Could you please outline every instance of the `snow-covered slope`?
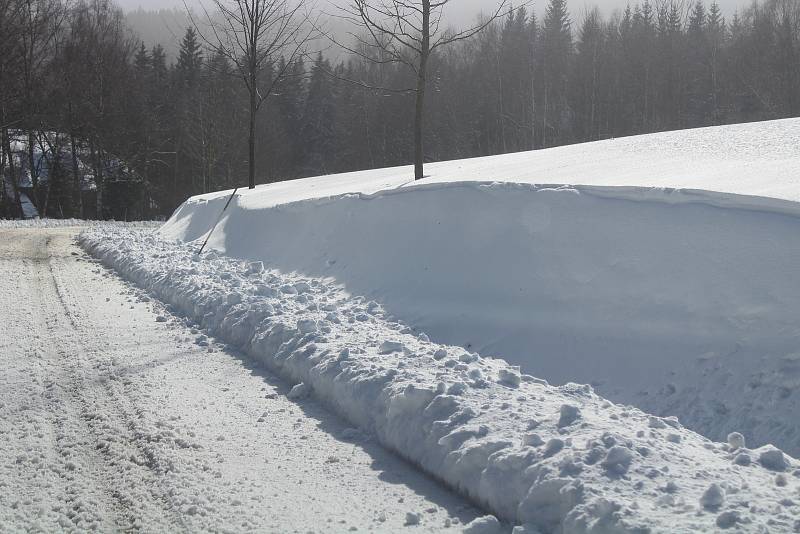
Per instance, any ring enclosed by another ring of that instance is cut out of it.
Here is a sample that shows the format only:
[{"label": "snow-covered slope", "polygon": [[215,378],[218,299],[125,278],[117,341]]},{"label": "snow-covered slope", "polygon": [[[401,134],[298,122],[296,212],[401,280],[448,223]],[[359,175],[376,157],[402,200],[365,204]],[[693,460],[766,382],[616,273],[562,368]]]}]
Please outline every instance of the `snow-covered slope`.
[{"label": "snow-covered slope", "polygon": [[[439,345],[404,325],[390,320],[377,302],[347,295],[331,281],[265,270],[260,262],[244,263],[210,252],[197,256],[195,246],[169,243],[146,231],[100,227],[81,235],[81,245],[128,279],[159,297],[215,336],[239,348],[295,385],[288,396],[297,399],[311,394],[382,443],[505,520],[522,526],[514,532],[552,534],[695,533],[731,528],[742,532],[790,532],[800,530],[800,464],[773,447],[749,450],[740,435],[731,435],[726,444],[714,443],[682,427],[676,419],[649,416],[634,408],[613,404],[596,395],[590,386],[569,384],[556,388],[499,360],[480,356],[456,347]],[[500,534],[496,519],[484,518],[480,525],[472,524],[465,532]],[[424,521],[418,515],[408,514],[408,526]]]},{"label": "snow-covered slope", "polygon": [[[697,189],[794,201],[800,201],[800,119],[781,120],[651,134],[561,147],[544,150],[428,164],[426,182],[489,181],[541,184],[562,184]],[[370,193],[409,184],[414,175],[412,167],[398,167],[310,178],[261,186],[254,192],[245,193],[241,198],[253,206],[264,207],[302,200],[357,192]],[[225,196],[225,191],[196,197],[188,203],[194,204]]]},{"label": "snow-covered slope", "polygon": [[[428,333],[433,340],[504,358],[529,373],[560,384],[570,381],[593,384],[602,395],[662,415],[677,415],[684,424],[717,440],[738,429],[754,444],[774,443],[799,456],[800,448],[800,236],[800,119],[641,136],[543,151],[429,165],[430,177],[420,184],[408,184],[409,169],[391,169],[316,178],[270,185],[239,193],[209,242],[212,247],[234,257],[260,260],[278,269],[334,278],[352,292],[379,301],[390,314]],[[223,193],[189,199],[160,231],[165,238],[189,241],[204,237],[228,198]],[[589,184],[578,186],[538,186],[534,183]]]}]

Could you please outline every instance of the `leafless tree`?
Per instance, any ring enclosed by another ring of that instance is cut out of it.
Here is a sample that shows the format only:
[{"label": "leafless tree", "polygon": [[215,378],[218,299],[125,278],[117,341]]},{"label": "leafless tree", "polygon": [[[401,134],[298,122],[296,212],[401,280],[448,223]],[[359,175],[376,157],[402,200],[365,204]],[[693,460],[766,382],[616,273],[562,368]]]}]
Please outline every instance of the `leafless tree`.
[{"label": "leafless tree", "polygon": [[99,218],[104,218],[106,183],[106,150],[122,137],[124,121],[121,117],[121,104],[125,98],[125,74],[136,45],[135,41],[125,25],[124,14],[111,0],[79,0],[72,8],[68,28],[61,46],[57,75],[62,86],[66,119],[63,125],[70,137],[70,148],[72,153],[73,197],[78,203],[78,212],[84,214],[87,207],[81,204],[81,172],[78,165],[78,137],[84,139],[88,144],[91,165],[96,187],[96,213]]},{"label": "leafless tree", "polygon": [[192,18],[196,30],[208,47],[214,52],[230,60],[235,67],[235,71],[246,87],[249,97],[249,166],[248,185],[250,189],[255,188],[255,143],[257,113],[261,107],[287,77],[293,75],[291,68],[300,57],[306,55],[308,44],[316,37],[318,25],[312,20],[311,7],[307,0],[212,0],[215,13],[211,13],[204,7],[205,20],[202,25]]},{"label": "leafless tree", "polygon": [[34,194],[31,200],[38,208],[39,198],[38,167],[34,158],[35,131],[41,128],[39,113],[40,106],[37,91],[43,87],[42,78],[46,75],[48,63],[52,58],[67,14],[66,6],[59,1],[49,0],[23,0],[21,13],[22,29],[19,35],[18,50],[21,54],[22,77],[24,92],[24,121],[28,136],[28,159]]},{"label": "leafless tree", "polygon": [[343,46],[346,50],[372,62],[404,64],[414,72],[416,79],[416,88],[406,90],[415,93],[414,146],[415,180],[424,178],[424,153],[423,138],[424,106],[427,82],[427,71],[430,58],[436,50],[451,44],[471,38],[486,28],[496,20],[508,14],[511,8],[511,0],[501,0],[496,9],[473,26],[456,30],[443,28],[443,13],[452,0],[352,0],[349,5],[341,7],[342,16],[363,29],[363,33],[351,33],[356,40],[356,46]]},{"label": "leafless tree", "polygon": [[[14,100],[18,99],[22,93],[21,80],[21,54],[19,48],[23,26],[23,11],[24,5],[22,0],[0,0],[0,81],[0,138],[0,172],[8,168],[9,174],[8,178],[11,185],[12,203],[17,214],[21,216],[22,209],[18,185],[14,158],[11,151],[9,128],[13,126],[18,126],[20,122],[19,117],[13,117],[9,116],[8,110]],[[5,177],[0,177],[0,198],[5,198],[6,190]]]}]

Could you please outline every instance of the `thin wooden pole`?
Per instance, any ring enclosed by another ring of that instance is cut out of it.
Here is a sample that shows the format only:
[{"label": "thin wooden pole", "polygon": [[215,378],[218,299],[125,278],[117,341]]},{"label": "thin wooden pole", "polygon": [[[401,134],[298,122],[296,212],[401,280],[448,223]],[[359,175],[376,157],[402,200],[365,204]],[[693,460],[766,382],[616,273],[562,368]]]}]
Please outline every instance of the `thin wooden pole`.
[{"label": "thin wooden pole", "polygon": [[203,244],[198,252],[198,255],[202,253],[208,242],[216,227],[220,221],[224,213],[227,209],[238,190],[238,187],[236,187],[226,203],[223,209],[220,213],[211,229],[208,234]]}]

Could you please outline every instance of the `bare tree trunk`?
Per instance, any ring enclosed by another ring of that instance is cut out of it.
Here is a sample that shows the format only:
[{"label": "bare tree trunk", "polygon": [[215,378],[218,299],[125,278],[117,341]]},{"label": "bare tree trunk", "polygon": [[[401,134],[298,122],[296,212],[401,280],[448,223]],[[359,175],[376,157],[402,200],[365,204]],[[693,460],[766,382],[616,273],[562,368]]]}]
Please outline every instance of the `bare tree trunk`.
[{"label": "bare tree trunk", "polygon": [[45,188],[44,194],[44,198],[42,203],[42,207],[40,215],[43,219],[48,217],[48,208],[52,183],[52,172],[50,177]]},{"label": "bare tree trunk", "polygon": [[74,132],[72,106],[70,102],[69,107],[70,126],[69,127],[71,158],[73,177],[73,203],[79,218],[84,219],[84,214],[82,197],[81,180],[77,152],[77,144]]},{"label": "bare tree trunk", "polygon": [[414,154],[415,174],[415,180],[420,180],[424,178],[424,157],[423,134],[425,84],[425,75],[421,72],[418,78],[416,97],[416,104],[415,115],[414,134],[415,150]]},{"label": "bare tree trunk", "polygon": [[414,127],[415,149],[415,180],[420,180],[424,178],[424,157],[423,134],[424,108],[424,102],[426,90],[426,77],[427,65],[430,53],[430,26],[431,4],[430,0],[423,0],[422,13],[422,45],[420,53],[420,63],[418,69],[416,96],[415,125]]},{"label": "bare tree trunk", "polygon": [[[8,142],[8,131],[6,127],[2,129],[0,143],[0,197],[4,202],[8,202],[7,188],[4,174],[8,165],[10,175],[9,176],[12,185],[13,203],[14,208],[18,210],[21,217],[21,206],[19,194],[16,184],[15,172],[13,157],[10,150],[10,142]],[[5,108],[0,106],[0,124],[5,124]]]},{"label": "bare tree trunk", "polygon": [[718,98],[718,91],[717,68],[717,49],[715,44],[712,50],[711,67],[712,91],[713,120],[712,125],[719,125]]},{"label": "bare tree trunk", "polygon": [[[7,207],[8,203],[7,196],[7,189],[5,177],[6,167],[6,154],[4,146],[0,144],[0,212],[0,216],[5,216],[7,213]],[[0,123],[4,122],[2,116],[0,116]]]},{"label": "bare tree trunk", "polygon": [[150,154],[149,143],[149,137],[148,135],[146,146],[146,153],[143,171],[143,176],[140,201],[141,205],[140,214],[140,220],[146,220],[147,204],[149,181],[149,166],[150,162],[149,158]]},{"label": "bare tree trunk", "polygon": [[181,202],[179,199],[178,188],[178,175],[180,147],[176,147],[175,151],[173,172],[172,183],[173,203],[174,203],[173,209],[177,208]]},{"label": "bare tree trunk", "polygon": [[7,128],[4,128],[2,133],[3,149],[7,154],[9,170],[14,197],[14,201],[20,218],[24,218],[24,212],[22,206],[17,177],[17,171],[13,155],[10,144],[10,137]]},{"label": "bare tree trunk", "polygon": [[508,153],[505,129],[506,118],[505,113],[505,108],[504,93],[505,87],[503,81],[503,73],[501,68],[500,49],[499,51],[500,45],[495,50],[495,64],[497,69],[498,89],[499,103],[498,101],[499,115],[500,146],[503,153]]},{"label": "bare tree trunk", "polygon": [[[49,174],[48,175],[47,185],[44,194],[40,216],[44,218],[47,217],[50,194],[53,183],[59,171],[60,166],[57,158],[60,153],[60,147],[55,147],[47,141],[47,143],[51,153],[52,163],[48,167]],[[46,156],[45,146],[39,138],[39,145],[42,156],[40,163],[45,160]],[[59,145],[57,141],[55,145]],[[58,142],[57,133],[56,138]]]},{"label": "bare tree trunk", "polygon": [[104,182],[104,177],[102,169],[102,156],[99,149],[92,143],[90,147],[95,174],[96,196],[96,218],[99,220],[103,220],[103,212],[104,200],[103,196]]},{"label": "bare tree trunk", "polygon": [[364,105],[362,105],[361,123],[363,127],[365,139],[366,141],[367,151],[369,155],[369,164],[371,168],[377,168],[375,152],[373,146],[369,118],[369,110],[366,104],[367,96],[367,92],[362,90],[362,94]]},{"label": "bare tree trunk", "polygon": [[547,125],[548,103],[548,82],[545,76],[544,91],[544,111],[542,119],[542,148],[547,148]]},{"label": "bare tree trunk", "polygon": [[35,162],[35,148],[34,146],[35,142],[33,130],[31,128],[28,132],[28,156],[29,168],[33,190],[31,201],[38,210],[39,207],[39,179],[37,166]]},{"label": "bare tree trunk", "polygon": [[597,140],[599,136],[599,129],[595,124],[597,101],[597,74],[598,52],[596,44],[593,51],[592,72],[592,86],[591,101],[590,124],[590,140]]},{"label": "bare tree trunk", "polygon": [[650,84],[650,69],[649,64],[645,64],[644,91],[644,111],[642,125],[643,129],[643,133],[649,131],[649,106],[650,98],[649,100]]},{"label": "bare tree trunk", "polygon": [[248,180],[249,189],[255,189],[255,145],[256,127],[257,99],[255,84],[252,84],[250,92],[250,110],[249,133],[249,182]]},{"label": "bare tree trunk", "polygon": [[536,127],[535,129],[536,121],[536,89],[535,84],[536,80],[535,71],[535,55],[534,46],[532,43],[530,70],[531,92],[531,114],[530,118],[531,138],[530,150],[536,150]]}]

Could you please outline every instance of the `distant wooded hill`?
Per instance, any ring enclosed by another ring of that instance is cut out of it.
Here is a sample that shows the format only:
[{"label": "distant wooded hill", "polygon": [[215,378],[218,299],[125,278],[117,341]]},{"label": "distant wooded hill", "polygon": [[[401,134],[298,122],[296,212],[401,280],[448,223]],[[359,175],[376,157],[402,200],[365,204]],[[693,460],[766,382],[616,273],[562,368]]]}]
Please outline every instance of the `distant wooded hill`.
[{"label": "distant wooded hill", "polygon": [[[110,0],[74,3],[63,0],[37,0],[35,12],[26,12],[33,4],[24,0],[7,0],[21,18],[0,15],[0,165],[11,160],[10,131],[61,132],[130,164],[138,189],[112,201],[112,180],[97,180],[97,217],[109,217],[121,209],[131,218],[167,215],[188,196],[247,183],[249,160],[257,163],[257,183],[410,163],[415,150],[415,72],[406,64],[390,63],[368,54],[273,56],[265,64],[253,86],[270,89],[254,128],[254,155],[251,159],[248,146],[250,95],[230,55],[209,49],[182,12],[174,10],[155,15],[140,11],[126,15]],[[576,17],[567,8],[567,0],[548,0],[542,17],[520,8],[497,20],[472,38],[434,52],[427,64],[424,145],[428,162],[528,150],[658,131],[800,116],[800,3],[796,0],[764,0],[727,19],[718,4],[680,0],[646,0],[610,17],[595,9]],[[15,215],[18,203],[0,187],[0,214]],[[81,213],[74,194],[72,202],[60,202],[59,213]],[[43,209],[47,191],[37,190],[30,199]],[[166,51],[175,45],[175,35],[181,35],[176,54]],[[27,156],[35,170],[34,153]]]},{"label": "distant wooded hill", "polygon": [[181,40],[187,28],[192,25],[190,18],[184,9],[164,9],[153,11],[139,8],[125,13],[125,19],[128,25],[142,42],[149,48],[161,44],[168,60],[173,62],[177,59]]}]

